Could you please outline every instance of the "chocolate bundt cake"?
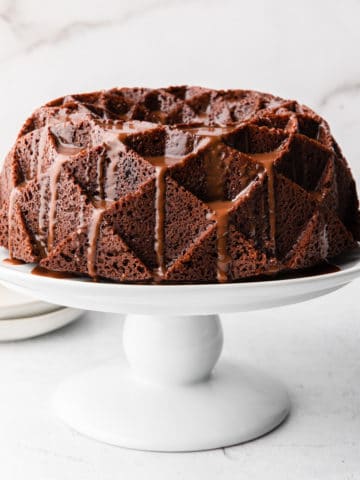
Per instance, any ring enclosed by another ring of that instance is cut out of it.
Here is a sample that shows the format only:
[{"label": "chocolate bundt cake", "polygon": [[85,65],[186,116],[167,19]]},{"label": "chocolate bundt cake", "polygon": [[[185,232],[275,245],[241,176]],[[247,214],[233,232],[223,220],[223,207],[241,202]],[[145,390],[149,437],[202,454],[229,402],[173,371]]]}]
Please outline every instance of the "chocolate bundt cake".
[{"label": "chocolate bundt cake", "polygon": [[69,96],[52,101],[34,112],[24,125],[11,152],[7,156],[0,178],[0,244],[8,248],[12,258],[37,263],[48,270],[66,272],[121,282],[225,282],[309,267],[355,247],[359,238],[358,201],[355,184],[348,166],[325,121],[306,106],[267,94],[241,90],[218,91],[195,87],[171,87],[163,89],[126,88]]}]

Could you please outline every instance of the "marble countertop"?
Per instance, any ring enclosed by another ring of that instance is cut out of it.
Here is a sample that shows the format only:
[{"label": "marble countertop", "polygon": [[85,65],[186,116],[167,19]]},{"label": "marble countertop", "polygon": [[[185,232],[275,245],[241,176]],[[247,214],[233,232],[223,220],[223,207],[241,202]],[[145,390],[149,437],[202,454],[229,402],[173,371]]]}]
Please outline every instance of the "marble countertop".
[{"label": "marble countertop", "polygon": [[[360,181],[360,60],[360,0],[349,0],[345,2],[304,0],[300,4],[283,0],[261,1],[217,0],[105,0],[101,1],[65,0],[56,3],[43,0],[0,0],[0,158],[4,157],[23,121],[33,109],[50,99],[69,93],[88,91],[116,86],[194,84],[218,88],[250,88],[298,99],[326,117],[356,176]],[[291,416],[281,428],[270,435],[245,445],[202,453],[176,454],[143,453],[103,445],[72,432],[54,418],[50,406],[51,395],[58,382],[74,372],[121,354],[121,321],[114,316],[88,313],[78,322],[55,333],[27,341],[0,345],[0,478],[6,480],[27,480],[189,479],[299,479],[354,480],[360,477],[360,389],[359,308],[355,303],[360,283],[356,282],[331,295],[300,305],[262,312],[224,316],[225,354],[251,362],[272,372],[288,385],[293,405]]]}]

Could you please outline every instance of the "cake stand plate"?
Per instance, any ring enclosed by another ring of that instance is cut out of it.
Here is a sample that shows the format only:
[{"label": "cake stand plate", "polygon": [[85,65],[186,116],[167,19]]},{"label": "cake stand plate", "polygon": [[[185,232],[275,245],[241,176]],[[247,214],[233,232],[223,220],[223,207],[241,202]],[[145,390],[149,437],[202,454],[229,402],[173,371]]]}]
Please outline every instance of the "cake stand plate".
[{"label": "cake stand plate", "polygon": [[130,448],[163,451],[188,451],[223,447],[251,440],[270,431],[283,421],[290,409],[289,398],[283,386],[266,374],[247,366],[221,361],[216,365],[222,349],[223,338],[220,320],[217,314],[224,312],[242,312],[301,302],[337,290],[360,275],[360,254],[358,250],[337,261],[341,268],[339,272],[295,279],[215,285],[125,285],[93,282],[82,279],[58,279],[32,275],[30,265],[12,266],[1,262],[7,255],[6,251],[0,250],[0,278],[19,291],[32,295],[46,301],[73,307],[96,310],[100,312],[127,313],[123,335],[123,344],[127,363],[120,360],[74,376],[59,386],[54,398],[56,414],[75,430],[101,441]]}]

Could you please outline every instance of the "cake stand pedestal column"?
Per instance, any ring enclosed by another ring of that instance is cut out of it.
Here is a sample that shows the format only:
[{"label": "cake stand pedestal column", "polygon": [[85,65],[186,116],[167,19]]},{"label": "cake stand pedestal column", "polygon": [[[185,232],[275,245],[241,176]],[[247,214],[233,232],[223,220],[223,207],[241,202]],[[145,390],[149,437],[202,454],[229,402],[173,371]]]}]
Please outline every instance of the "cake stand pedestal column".
[{"label": "cake stand pedestal column", "polygon": [[88,436],[107,443],[135,449],[163,451],[195,451],[223,447],[251,440],[270,431],[280,424],[288,414],[290,406],[288,395],[279,383],[254,368],[225,361],[217,362],[222,350],[223,340],[222,328],[218,315],[185,315],[179,316],[151,315],[128,315],[125,322],[123,340],[127,362],[110,363],[74,376],[62,384],[55,394],[54,403],[57,414],[74,429]]}]

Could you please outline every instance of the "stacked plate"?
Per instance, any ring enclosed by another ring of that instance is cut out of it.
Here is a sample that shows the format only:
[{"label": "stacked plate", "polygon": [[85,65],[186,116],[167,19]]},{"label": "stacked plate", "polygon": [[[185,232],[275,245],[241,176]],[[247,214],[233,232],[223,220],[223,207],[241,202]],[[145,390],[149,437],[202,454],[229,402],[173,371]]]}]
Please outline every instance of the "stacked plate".
[{"label": "stacked plate", "polygon": [[78,309],[68,308],[40,301],[21,293],[16,292],[7,288],[6,285],[0,282],[0,341],[5,341],[20,340],[44,334],[59,328],[75,320],[82,315],[83,311]]}]

